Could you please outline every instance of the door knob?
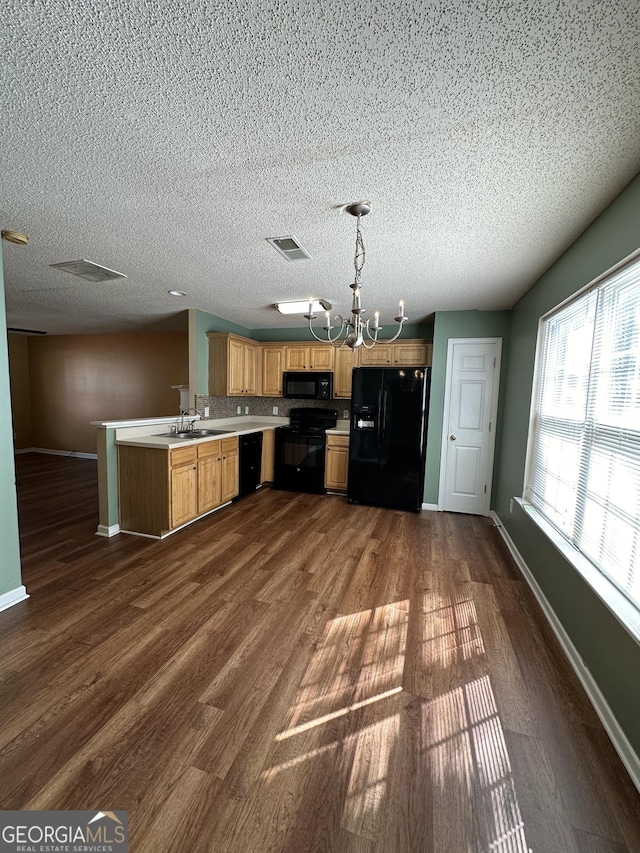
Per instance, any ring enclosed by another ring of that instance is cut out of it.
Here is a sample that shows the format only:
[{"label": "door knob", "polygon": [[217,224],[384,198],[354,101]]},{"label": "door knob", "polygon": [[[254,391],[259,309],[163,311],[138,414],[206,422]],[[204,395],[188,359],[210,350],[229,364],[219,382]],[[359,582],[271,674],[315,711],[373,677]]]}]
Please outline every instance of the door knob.
[{"label": "door knob", "polygon": [[449,438],[451,441],[455,441],[457,437],[453,434],[452,433],[449,437]]}]

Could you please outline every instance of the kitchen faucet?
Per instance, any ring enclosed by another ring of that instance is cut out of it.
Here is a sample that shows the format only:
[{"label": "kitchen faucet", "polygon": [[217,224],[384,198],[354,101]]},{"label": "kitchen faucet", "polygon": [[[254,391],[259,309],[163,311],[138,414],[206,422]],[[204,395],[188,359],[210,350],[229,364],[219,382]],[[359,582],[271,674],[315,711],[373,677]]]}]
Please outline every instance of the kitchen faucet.
[{"label": "kitchen faucet", "polygon": [[[175,429],[178,432],[192,431],[193,429],[194,421],[201,418],[201,414],[197,408],[190,408],[185,410],[181,410],[181,419],[179,425],[179,429]],[[195,417],[187,424],[185,421],[185,416],[188,417],[190,412],[195,413]]]}]

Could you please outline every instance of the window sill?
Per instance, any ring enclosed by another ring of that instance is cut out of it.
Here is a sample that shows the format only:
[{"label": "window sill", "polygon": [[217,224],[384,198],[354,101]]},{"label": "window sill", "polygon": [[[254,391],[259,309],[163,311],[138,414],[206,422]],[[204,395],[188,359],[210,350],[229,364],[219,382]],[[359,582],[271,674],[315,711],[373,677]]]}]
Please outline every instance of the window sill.
[{"label": "window sill", "polygon": [[613,615],[638,644],[640,642],[640,611],[585,557],[565,540],[545,518],[531,505],[516,496],[515,500],[525,513],[551,542],[567,562],[571,564],[576,571],[591,588]]}]

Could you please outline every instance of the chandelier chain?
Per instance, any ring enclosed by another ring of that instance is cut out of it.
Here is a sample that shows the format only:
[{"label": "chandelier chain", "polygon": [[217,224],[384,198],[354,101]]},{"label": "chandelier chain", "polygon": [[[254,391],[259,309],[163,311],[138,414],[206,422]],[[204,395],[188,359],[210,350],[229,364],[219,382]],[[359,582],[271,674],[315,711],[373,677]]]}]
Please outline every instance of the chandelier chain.
[{"label": "chandelier chain", "polygon": [[356,242],[354,259],[355,277],[355,284],[360,287],[362,270],[365,262],[365,250],[360,225],[361,214],[357,215],[356,238]]},{"label": "chandelier chain", "polygon": [[356,218],[356,240],[354,260],[355,280],[350,286],[353,291],[353,298],[350,316],[336,315],[337,328],[332,325],[329,309],[325,313],[325,324],[323,328],[327,337],[323,339],[313,329],[313,299],[309,303],[309,313],[304,315],[309,322],[309,330],[313,338],[323,343],[329,344],[335,348],[346,346],[353,350],[362,347],[369,350],[378,343],[391,343],[397,339],[408,319],[405,314],[403,299],[399,304],[399,314],[393,320],[399,325],[396,333],[389,339],[382,341],[378,336],[380,328],[379,312],[365,320],[362,315],[366,313],[366,309],[362,308],[360,291],[362,270],[365,262],[365,249],[360,224],[361,216],[369,213],[371,207],[363,201],[347,207],[347,211]]}]

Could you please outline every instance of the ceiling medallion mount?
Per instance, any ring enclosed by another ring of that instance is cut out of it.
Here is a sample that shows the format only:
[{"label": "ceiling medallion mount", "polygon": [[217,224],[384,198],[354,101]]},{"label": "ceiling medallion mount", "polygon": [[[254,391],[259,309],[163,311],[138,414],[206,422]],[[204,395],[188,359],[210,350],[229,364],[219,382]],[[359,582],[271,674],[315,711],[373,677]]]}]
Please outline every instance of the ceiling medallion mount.
[{"label": "ceiling medallion mount", "polygon": [[378,340],[378,334],[380,329],[379,312],[375,312],[374,316],[364,320],[362,315],[367,311],[361,304],[361,275],[365,259],[365,251],[360,226],[360,219],[370,213],[371,207],[368,202],[361,201],[348,204],[342,209],[356,218],[356,240],[354,260],[355,275],[353,284],[349,285],[353,292],[351,315],[344,318],[340,315],[335,315],[336,327],[332,326],[330,311],[325,312],[326,325],[322,327],[326,334],[326,338],[320,337],[313,329],[313,322],[316,318],[313,312],[313,302],[309,301],[309,313],[304,315],[309,322],[309,330],[314,338],[323,343],[330,343],[335,349],[345,345],[353,350],[361,346],[370,349],[377,343],[391,343],[397,339],[408,319],[404,312],[404,300],[399,301],[399,314],[393,320],[400,325],[395,335],[387,340]]}]

